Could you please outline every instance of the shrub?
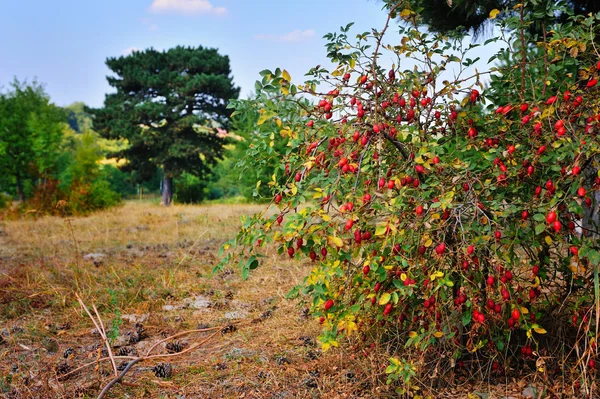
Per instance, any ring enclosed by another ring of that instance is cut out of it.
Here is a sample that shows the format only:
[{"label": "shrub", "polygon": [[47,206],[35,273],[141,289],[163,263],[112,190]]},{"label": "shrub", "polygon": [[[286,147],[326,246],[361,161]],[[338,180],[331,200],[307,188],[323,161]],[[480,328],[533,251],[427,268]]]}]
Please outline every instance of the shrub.
[{"label": "shrub", "polygon": [[182,173],[182,175],[175,179],[175,201],[181,203],[198,203],[203,201],[206,194],[205,192],[206,182],[198,177],[188,173]]},{"label": "shrub", "polygon": [[[547,29],[545,41],[524,29],[536,18],[531,9],[504,10],[510,15],[497,24],[503,35],[488,41],[507,44],[494,58],[516,60],[481,73],[472,67],[476,59],[476,45],[464,46],[462,36],[446,36],[423,31],[418,14],[399,5],[390,6],[390,16],[384,29],[358,34],[356,43],[349,41],[351,24],[326,36],[328,56],[336,66],[333,72],[320,67],[309,70],[310,80],[297,86],[285,70],[262,71],[255,100],[234,102],[236,113],[260,111],[256,135],[245,162],[251,163],[262,157],[281,158],[270,185],[275,212],[247,217],[238,236],[222,248],[228,252],[216,269],[237,257],[243,277],[256,268],[266,242],[275,242],[281,255],[314,261],[312,272],[289,295],[303,294],[311,302],[313,314],[324,327],[319,339],[324,350],[348,341],[357,352],[368,355],[376,345],[389,350],[388,382],[401,381],[398,392],[405,392],[413,376],[471,364],[481,377],[508,372],[521,362],[539,370],[555,370],[569,355],[585,378],[583,387],[590,387],[589,372],[595,366],[599,247],[597,240],[598,172],[600,102],[597,83],[600,67],[594,48],[600,16],[580,18]],[[396,17],[400,18],[400,40],[385,43],[387,29]],[[284,154],[269,152],[275,136],[290,138]],[[384,67],[380,60],[391,59],[401,64]],[[276,181],[282,174],[287,178],[283,185]],[[485,75],[491,75],[490,84],[483,84]]]},{"label": "shrub", "polygon": [[9,195],[4,193],[0,193],[0,210],[4,209],[10,206],[12,202],[12,197]]}]

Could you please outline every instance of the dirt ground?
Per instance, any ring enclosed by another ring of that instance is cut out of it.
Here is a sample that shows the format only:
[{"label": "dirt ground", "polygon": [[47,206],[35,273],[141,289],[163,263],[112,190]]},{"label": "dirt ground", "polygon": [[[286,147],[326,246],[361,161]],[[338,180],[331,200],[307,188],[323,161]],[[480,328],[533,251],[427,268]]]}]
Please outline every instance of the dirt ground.
[{"label": "dirt ground", "polygon": [[[221,244],[235,235],[242,215],[263,211],[263,205],[221,205],[160,207],[149,203],[127,202],[124,206],[87,217],[70,219],[55,217],[0,222],[0,398],[95,398],[116,375],[98,329],[77,301],[77,294],[93,316],[95,306],[104,326],[118,374],[137,356],[153,356],[130,366],[121,381],[108,390],[105,398],[330,398],[357,398],[396,397],[392,388],[382,385],[385,364],[371,357],[358,358],[341,348],[322,353],[316,341],[319,327],[300,301],[286,301],[285,295],[311,268],[310,262],[300,263],[272,253],[247,281],[242,281],[234,265],[213,276],[210,271],[218,261],[217,252]],[[422,390],[414,393],[414,398],[522,398],[527,381],[509,381],[501,385],[478,387],[464,384],[442,393],[431,389],[424,380]]]}]

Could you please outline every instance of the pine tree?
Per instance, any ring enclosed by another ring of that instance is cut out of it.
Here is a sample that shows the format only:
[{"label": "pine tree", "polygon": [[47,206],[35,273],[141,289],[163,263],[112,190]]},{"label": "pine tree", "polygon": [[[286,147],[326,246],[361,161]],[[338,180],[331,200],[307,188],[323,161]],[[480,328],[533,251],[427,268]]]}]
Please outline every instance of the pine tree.
[{"label": "pine tree", "polygon": [[114,139],[125,138],[129,143],[128,148],[112,153],[111,157],[127,159],[123,169],[135,172],[135,177],[140,181],[149,180],[159,167],[163,172],[163,190],[162,203],[169,206],[173,193],[173,178],[187,172],[202,178],[206,176],[211,166],[222,157],[224,141],[216,132],[217,127],[228,128],[230,112],[227,108],[228,99],[237,98],[240,89],[233,85],[228,57],[219,54],[216,49],[179,46],[162,52],[152,49],[134,52],[130,55],[107,59],[106,64],[116,76],[107,77],[109,84],[116,89],[116,93],[107,94],[103,108],[88,110],[93,116],[94,129],[106,138]]}]

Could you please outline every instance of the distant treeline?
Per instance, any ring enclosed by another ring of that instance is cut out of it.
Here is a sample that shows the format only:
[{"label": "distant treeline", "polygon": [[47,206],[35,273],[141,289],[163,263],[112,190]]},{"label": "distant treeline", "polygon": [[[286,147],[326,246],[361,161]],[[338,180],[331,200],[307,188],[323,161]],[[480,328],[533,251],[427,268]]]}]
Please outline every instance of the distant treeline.
[{"label": "distant treeline", "polygon": [[[22,82],[15,80],[0,95],[0,208],[5,208],[4,212],[16,215],[26,212],[40,214],[84,214],[119,204],[124,199],[145,197],[160,197],[164,171],[158,167],[151,176],[142,179],[137,171],[122,167],[128,163],[128,159],[114,159],[111,155],[128,148],[129,144],[125,139],[114,140],[103,138],[94,130],[92,118],[83,103],[77,102],[63,108],[54,105],[42,84],[35,82]],[[245,171],[240,179],[241,171],[235,166],[248,147],[254,121],[243,120],[232,123],[233,133],[229,133],[224,140],[223,156],[208,172],[199,177],[193,173],[183,172],[173,180],[175,202],[183,203],[196,203],[208,200],[233,198],[237,201],[260,201],[255,185],[260,178],[255,171]],[[263,179],[269,180],[272,172],[265,171]]]}]

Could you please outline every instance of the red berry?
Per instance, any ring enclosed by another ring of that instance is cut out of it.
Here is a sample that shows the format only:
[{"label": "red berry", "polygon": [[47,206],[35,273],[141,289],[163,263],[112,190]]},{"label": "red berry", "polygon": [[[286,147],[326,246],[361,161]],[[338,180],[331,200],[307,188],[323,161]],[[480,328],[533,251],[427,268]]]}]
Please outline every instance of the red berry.
[{"label": "red berry", "polygon": [[389,303],[387,303],[384,310],[383,315],[388,315],[391,311],[393,306],[391,302]]},{"label": "red berry", "polygon": [[555,211],[551,211],[547,214],[546,219],[547,223],[550,224],[554,223],[555,220],[556,222],[557,216]]},{"label": "red berry", "polygon": [[584,187],[579,187],[577,191],[578,195],[581,197],[585,197],[586,193],[586,191]]},{"label": "red berry", "polygon": [[511,314],[512,319],[515,319],[513,320],[517,321],[519,320],[521,315],[519,309],[515,308],[514,308]]},{"label": "red berry", "polygon": [[446,248],[445,243],[440,243],[440,244],[436,246],[435,250],[438,255],[442,255],[444,252]]},{"label": "red berry", "polygon": [[295,252],[295,251],[293,247],[289,247],[287,251],[287,252],[289,256],[289,257],[293,257]]},{"label": "red berry", "polygon": [[561,229],[562,225],[560,221],[556,220],[553,224],[553,229],[554,227],[555,232],[559,232]]},{"label": "red berry", "polygon": [[324,310],[326,311],[333,307],[334,303],[333,300],[329,299],[325,302],[324,306]]},{"label": "red berry", "polygon": [[424,209],[423,206],[420,205],[416,207],[416,213],[418,216],[422,215]]},{"label": "red berry", "polygon": [[363,273],[364,275],[368,275],[370,271],[370,267],[369,265],[365,265],[363,268]]}]

